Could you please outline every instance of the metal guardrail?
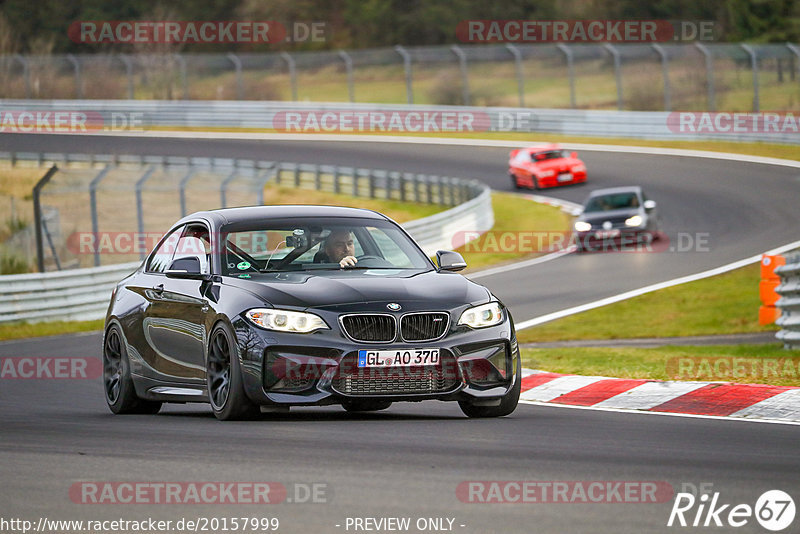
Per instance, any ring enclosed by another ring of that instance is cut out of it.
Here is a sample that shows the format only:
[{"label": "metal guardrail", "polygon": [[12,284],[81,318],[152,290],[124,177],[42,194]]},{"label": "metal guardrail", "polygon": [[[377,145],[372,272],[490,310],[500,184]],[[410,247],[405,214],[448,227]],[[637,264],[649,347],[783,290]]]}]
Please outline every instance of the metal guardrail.
[{"label": "metal guardrail", "polygon": [[786,257],[786,264],[776,268],[774,272],[780,276],[780,284],[775,290],[780,297],[775,306],[781,311],[781,315],[775,323],[782,328],[776,335],[777,339],[783,342],[785,348],[800,349],[800,255]]},{"label": "metal guardrail", "polygon": [[[427,254],[432,256],[438,250],[452,248],[452,236],[459,230],[488,231],[494,224],[490,190],[485,184],[473,180],[354,168],[292,163],[260,162],[249,160],[227,160],[227,164],[208,167],[220,172],[220,204],[225,205],[225,182],[232,175],[231,168],[243,173],[249,172],[259,182],[263,193],[264,169],[279,184],[345,193],[364,197],[396,199],[456,206],[445,211],[402,225]],[[15,321],[89,320],[103,318],[113,288],[117,282],[141,263],[135,262],[122,264],[44,273],[0,276],[0,323]],[[153,165],[197,165],[210,163],[207,158],[169,158],[96,155],[15,153],[2,155],[17,163],[27,161],[40,165],[57,164],[87,167],[100,164],[106,168],[113,163],[150,170]],[[141,229],[141,195],[137,195],[139,224]],[[96,236],[99,229],[95,219],[93,231]]]},{"label": "metal guardrail", "polygon": [[[106,132],[135,133],[139,131],[181,129],[273,130],[290,133],[378,133],[501,132],[549,133],[565,135],[687,141],[714,140],[800,144],[796,116],[774,114],[773,127],[765,128],[765,117],[756,122],[756,126],[740,125],[737,121],[747,121],[748,114],[704,115],[700,112],[687,112],[690,123],[684,124],[678,112],[581,110],[497,107],[439,106],[395,104],[366,104],[259,101],[156,101],[134,100],[0,100],[0,112],[51,113],[50,120],[55,112],[84,113],[88,118],[86,128],[66,126],[60,131],[78,133]],[[23,130],[3,125],[2,131],[10,132]],[[294,113],[294,121],[287,120],[287,113]],[[314,114],[313,121],[308,121],[309,114]],[[131,128],[131,117],[136,125]],[[374,123],[372,117],[382,122]]]}]

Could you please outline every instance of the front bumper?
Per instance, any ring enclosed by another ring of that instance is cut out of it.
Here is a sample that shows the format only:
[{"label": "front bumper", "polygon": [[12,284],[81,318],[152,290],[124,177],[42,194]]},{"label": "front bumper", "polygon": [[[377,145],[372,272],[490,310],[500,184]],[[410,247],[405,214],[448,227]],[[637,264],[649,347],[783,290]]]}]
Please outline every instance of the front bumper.
[{"label": "front bumper", "polygon": [[[389,344],[359,343],[349,340],[337,329],[320,331],[310,334],[291,334],[262,330],[239,316],[233,322],[239,348],[240,366],[246,393],[253,402],[260,405],[315,405],[338,404],[355,398],[378,398],[394,402],[435,399],[449,401],[476,401],[502,398],[519,379],[519,352],[511,319],[507,313],[504,322],[496,326],[475,330],[454,325],[441,340],[418,343],[397,342]],[[356,361],[359,349],[396,350],[430,348],[440,348],[441,362],[436,366],[358,369]]]}]

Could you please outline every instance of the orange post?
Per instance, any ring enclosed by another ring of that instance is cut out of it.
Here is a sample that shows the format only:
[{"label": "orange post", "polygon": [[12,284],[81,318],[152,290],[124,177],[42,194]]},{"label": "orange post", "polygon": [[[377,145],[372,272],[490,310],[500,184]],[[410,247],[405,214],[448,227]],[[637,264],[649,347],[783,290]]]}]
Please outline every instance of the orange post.
[{"label": "orange post", "polygon": [[780,297],[775,290],[780,283],[780,277],[774,272],[778,266],[785,265],[786,259],[781,255],[762,255],[761,266],[761,280],[759,286],[760,297],[762,305],[759,309],[759,324],[765,325],[774,323],[780,315],[780,310],[775,306]]}]

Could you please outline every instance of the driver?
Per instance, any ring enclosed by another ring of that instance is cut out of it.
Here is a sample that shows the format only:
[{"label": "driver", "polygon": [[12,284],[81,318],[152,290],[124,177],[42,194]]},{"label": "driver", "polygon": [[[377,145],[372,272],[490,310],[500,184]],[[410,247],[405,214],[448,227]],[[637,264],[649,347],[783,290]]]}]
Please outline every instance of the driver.
[{"label": "driver", "polygon": [[324,262],[339,263],[341,268],[354,267],[358,260],[355,256],[355,249],[353,236],[351,232],[345,229],[335,229],[326,237],[322,250],[325,255],[318,260]]}]

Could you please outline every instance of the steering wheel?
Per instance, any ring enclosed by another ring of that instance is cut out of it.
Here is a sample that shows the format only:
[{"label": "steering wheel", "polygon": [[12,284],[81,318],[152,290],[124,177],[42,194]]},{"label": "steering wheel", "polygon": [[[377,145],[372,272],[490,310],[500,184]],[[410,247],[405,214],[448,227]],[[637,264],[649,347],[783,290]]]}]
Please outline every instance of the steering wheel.
[{"label": "steering wheel", "polygon": [[371,267],[375,268],[384,267],[395,267],[392,263],[383,258],[377,256],[371,255],[364,255],[357,258],[358,262],[356,264],[357,267]]}]

